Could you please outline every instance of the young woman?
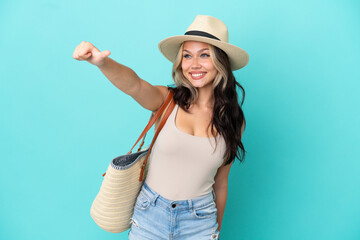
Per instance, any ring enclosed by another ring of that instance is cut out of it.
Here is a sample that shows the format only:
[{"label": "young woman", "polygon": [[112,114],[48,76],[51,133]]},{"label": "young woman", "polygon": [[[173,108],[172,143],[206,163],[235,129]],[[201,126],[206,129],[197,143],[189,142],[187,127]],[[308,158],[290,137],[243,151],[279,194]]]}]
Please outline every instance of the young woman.
[{"label": "young woman", "polygon": [[[239,106],[236,84],[241,90],[244,97],[245,92],[241,85],[236,81],[232,71],[237,70],[247,65],[250,56],[242,49],[228,43],[228,31],[226,25],[215,17],[198,15],[183,35],[169,37],[159,42],[159,48],[163,55],[173,63],[172,76],[176,87],[153,85],[142,79],[131,69],[112,60],[108,50],[101,52],[89,42],[83,42],[77,46],[73,54],[73,58],[87,61],[97,66],[114,85],[137,101],[144,108],[154,112],[159,109],[170,90],[174,92],[173,100],[176,104],[160,133],[152,149],[149,159],[148,173],[136,201],[129,234],[129,239],[141,240],[146,239],[191,239],[219,239],[220,230],[227,199],[228,181],[229,171],[236,157],[242,162],[246,153],[241,139],[245,126],[244,114],[241,108],[244,98]],[[155,131],[161,121],[162,115],[155,125]]]}]

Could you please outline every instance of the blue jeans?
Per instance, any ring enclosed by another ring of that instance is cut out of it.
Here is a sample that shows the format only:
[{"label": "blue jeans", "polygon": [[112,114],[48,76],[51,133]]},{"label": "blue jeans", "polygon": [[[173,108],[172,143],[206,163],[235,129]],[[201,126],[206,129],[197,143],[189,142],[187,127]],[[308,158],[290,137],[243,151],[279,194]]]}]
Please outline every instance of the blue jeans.
[{"label": "blue jeans", "polygon": [[215,202],[215,194],[214,190],[205,196],[186,200],[175,201],[169,200],[160,195],[148,186],[145,181],[140,191],[135,204],[131,222],[131,227],[128,235],[130,240],[217,240],[219,235],[217,219],[217,210]]}]

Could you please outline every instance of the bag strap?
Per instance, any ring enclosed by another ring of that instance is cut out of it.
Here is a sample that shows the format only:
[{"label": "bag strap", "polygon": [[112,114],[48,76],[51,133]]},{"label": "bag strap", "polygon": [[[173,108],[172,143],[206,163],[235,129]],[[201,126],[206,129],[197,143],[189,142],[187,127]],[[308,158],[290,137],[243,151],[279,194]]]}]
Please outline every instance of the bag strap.
[{"label": "bag strap", "polygon": [[[131,154],[133,149],[137,144],[141,138],[143,138],[142,142],[138,150],[138,153],[144,143],[144,140],[147,133],[152,126],[162,114],[166,107],[172,99],[173,95],[173,91],[171,90],[169,90],[168,94],[165,100],[161,106],[156,112],[155,114],[152,114],[150,119],[148,123],[143,131],[134,145],[127,154]],[[156,130],[159,130],[159,126],[158,129]]]},{"label": "bag strap", "polygon": [[149,156],[154,143],[159,133],[165,124],[168,118],[175,106],[175,101],[174,103],[173,98],[164,116],[161,121],[155,134],[151,144],[149,150],[143,163],[141,169],[139,180],[141,182],[143,179],[144,172],[147,164],[147,160]]},{"label": "bag strap", "polygon": [[[147,155],[141,170],[140,178],[139,181],[142,181],[144,172],[149,154],[151,151],[153,145],[160,131],[164,125],[175,105],[173,101],[172,102],[173,95],[173,90],[169,90],[168,94],[165,100],[161,106],[156,112],[155,115],[153,112],[148,123],[143,131],[134,145],[127,154],[131,154],[131,153],[133,149],[140,140],[142,138],[143,138],[142,142],[138,150],[138,152],[140,151],[143,144],[144,144],[144,140],[146,135],[148,131],[161,115],[165,109],[168,104],[169,106],[169,102],[171,102],[171,103],[160,123],[154,136]],[[106,172],[102,175],[102,176],[106,176]]]}]

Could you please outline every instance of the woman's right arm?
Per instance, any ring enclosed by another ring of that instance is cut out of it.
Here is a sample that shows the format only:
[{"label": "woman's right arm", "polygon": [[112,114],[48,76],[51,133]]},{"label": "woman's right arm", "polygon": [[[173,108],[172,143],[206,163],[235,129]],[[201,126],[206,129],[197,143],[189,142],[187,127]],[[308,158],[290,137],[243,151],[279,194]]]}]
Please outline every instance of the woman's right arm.
[{"label": "woman's right arm", "polygon": [[108,57],[111,51],[107,50],[101,52],[89,42],[83,42],[75,48],[73,55],[74,59],[87,61],[92,64],[97,66],[100,70],[112,83],[116,87],[126,94],[131,96],[136,101],[144,108],[154,112],[159,109],[168,93],[168,90],[166,86],[156,85],[154,86],[142,79],[130,68],[119,63]]}]

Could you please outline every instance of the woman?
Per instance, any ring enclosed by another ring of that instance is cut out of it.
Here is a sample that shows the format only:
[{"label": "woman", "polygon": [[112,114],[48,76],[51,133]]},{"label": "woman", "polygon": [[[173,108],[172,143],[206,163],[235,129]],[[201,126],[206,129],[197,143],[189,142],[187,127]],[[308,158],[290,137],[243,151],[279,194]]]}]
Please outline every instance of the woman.
[{"label": "woman", "polygon": [[[143,107],[155,113],[159,109],[170,90],[174,91],[173,100],[176,104],[160,133],[152,149],[149,160],[148,172],[134,207],[129,238],[138,240],[147,239],[218,239],[227,198],[228,179],[230,168],[236,157],[242,162],[246,153],[240,138],[246,125],[243,112],[238,103],[236,85],[240,87],[244,96],[244,89],[236,81],[232,71],[237,70],[248,64],[249,56],[244,50],[228,43],[228,31],[226,25],[218,19],[210,16],[198,15],[183,35],[166,38],[159,43],[159,48],[163,55],[173,63],[172,76],[176,86],[172,87],[153,85],[140,78],[133,70],[110,59],[108,50],[101,52],[89,42],[82,42],[74,51],[73,58],[87,61],[97,66],[116,87],[133,98]],[[155,124],[155,131],[161,121],[162,115]],[[239,146],[241,151],[239,156]]]}]

